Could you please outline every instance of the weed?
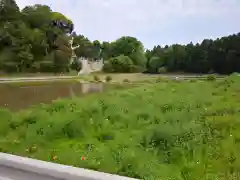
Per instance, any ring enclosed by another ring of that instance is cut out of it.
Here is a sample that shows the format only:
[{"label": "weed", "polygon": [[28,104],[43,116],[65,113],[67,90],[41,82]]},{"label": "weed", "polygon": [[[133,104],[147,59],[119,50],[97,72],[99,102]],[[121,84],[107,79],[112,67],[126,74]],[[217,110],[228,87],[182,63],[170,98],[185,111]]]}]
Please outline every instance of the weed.
[{"label": "weed", "polygon": [[[0,133],[1,151],[35,158],[85,168],[142,179],[218,179],[222,180],[231,179],[239,179],[240,159],[239,149],[240,145],[240,119],[239,100],[240,94],[239,87],[240,77],[237,76],[214,82],[198,81],[190,83],[183,81],[177,83],[169,81],[168,83],[147,83],[135,88],[110,91],[80,98],[62,100],[48,105],[40,106],[17,113],[1,109]],[[84,156],[84,161],[80,158]]]},{"label": "weed", "polygon": [[106,76],[105,80],[107,81],[105,82],[109,82],[112,81],[112,77],[108,75],[109,76]]},{"label": "weed", "polygon": [[93,78],[95,82],[100,82],[100,80],[99,76],[95,75],[94,76]]},{"label": "weed", "polygon": [[216,75],[208,75],[207,77],[207,81],[215,81],[216,79]]}]

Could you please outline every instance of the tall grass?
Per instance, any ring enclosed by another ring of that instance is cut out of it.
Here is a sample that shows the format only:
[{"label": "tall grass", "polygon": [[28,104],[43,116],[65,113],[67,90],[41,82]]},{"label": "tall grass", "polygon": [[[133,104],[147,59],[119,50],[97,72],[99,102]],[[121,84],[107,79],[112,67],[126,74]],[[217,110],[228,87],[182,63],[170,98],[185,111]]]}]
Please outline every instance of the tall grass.
[{"label": "tall grass", "polygon": [[[79,99],[59,100],[49,105],[40,105],[27,110],[15,113],[2,109],[0,113],[0,151],[60,163],[143,179],[156,180],[199,180],[217,180],[236,180],[240,178],[240,155],[238,151],[240,147],[240,78],[236,75],[218,81],[174,82],[161,82],[154,84],[149,84],[126,90],[118,90],[90,96]],[[86,160],[81,160],[81,156],[85,156]]]}]

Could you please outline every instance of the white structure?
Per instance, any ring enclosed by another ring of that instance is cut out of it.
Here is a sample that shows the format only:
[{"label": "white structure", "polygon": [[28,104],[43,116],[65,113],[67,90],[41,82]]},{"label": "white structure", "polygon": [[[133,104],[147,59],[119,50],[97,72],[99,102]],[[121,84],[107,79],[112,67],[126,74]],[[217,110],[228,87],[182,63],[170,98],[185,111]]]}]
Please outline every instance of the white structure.
[{"label": "white structure", "polygon": [[74,47],[73,48],[73,43],[74,37],[72,37],[72,38],[69,42],[70,46],[72,50],[72,55],[70,60],[70,64],[71,64],[75,61],[77,61],[81,63],[82,63],[82,67],[80,71],[79,70],[78,75],[87,74],[92,73],[90,72],[101,71],[103,67],[103,60],[101,59],[102,60],[93,61],[89,61],[89,59],[82,57],[78,59],[77,58],[76,54],[75,54],[74,50],[80,47],[80,45],[78,45]]},{"label": "white structure", "polygon": [[89,74],[91,71],[91,69],[89,65],[88,60],[82,57],[77,60],[82,63],[82,67],[80,71],[79,70],[78,75],[85,74]]},{"label": "white structure", "polygon": [[79,58],[79,60],[82,64],[82,68],[79,72],[78,75],[85,74],[87,74],[98,71],[101,71],[103,67],[103,60],[91,61],[90,60],[83,57]]},{"label": "white structure", "polygon": [[73,42],[74,38],[73,36],[71,40],[69,40],[70,47],[72,51],[72,55],[70,60],[70,64],[71,64],[75,61],[73,60],[76,60],[77,57],[74,51],[76,49],[80,47],[80,45],[76,45],[78,46],[73,47]]}]

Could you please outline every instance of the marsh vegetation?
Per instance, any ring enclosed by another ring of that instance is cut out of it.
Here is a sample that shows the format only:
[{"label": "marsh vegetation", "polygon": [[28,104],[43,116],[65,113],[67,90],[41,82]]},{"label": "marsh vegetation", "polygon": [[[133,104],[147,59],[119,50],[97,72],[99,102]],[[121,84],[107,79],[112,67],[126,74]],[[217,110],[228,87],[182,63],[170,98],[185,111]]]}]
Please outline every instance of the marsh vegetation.
[{"label": "marsh vegetation", "polygon": [[[231,179],[239,179],[240,167],[240,159],[238,151],[240,147],[240,88],[240,81],[239,76],[233,75],[222,80],[190,81],[163,81],[159,80],[155,83],[146,83],[134,88],[113,90],[98,94],[94,94],[80,98],[58,100],[50,104],[43,104],[17,112],[12,112],[6,109],[1,109],[0,114],[1,118],[0,133],[0,151],[60,163],[106,172],[144,179],[173,179],[177,180],[216,179],[224,180]],[[85,160],[80,160],[83,155]]]}]

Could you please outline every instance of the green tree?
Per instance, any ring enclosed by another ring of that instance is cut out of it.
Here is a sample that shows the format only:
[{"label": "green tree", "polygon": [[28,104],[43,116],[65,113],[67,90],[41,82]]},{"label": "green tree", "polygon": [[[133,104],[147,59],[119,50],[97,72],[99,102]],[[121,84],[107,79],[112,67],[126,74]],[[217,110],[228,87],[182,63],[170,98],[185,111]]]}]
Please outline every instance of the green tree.
[{"label": "green tree", "polygon": [[150,72],[155,73],[157,73],[159,68],[162,66],[163,66],[163,62],[161,58],[159,57],[152,57],[149,61],[148,67]]},{"label": "green tree", "polygon": [[37,5],[39,4],[31,6],[27,6],[22,10],[22,14],[25,22],[32,28],[36,28],[47,31],[46,30],[49,28],[49,25],[52,19],[53,14],[52,11],[49,6],[43,5]]},{"label": "green tree", "polygon": [[134,65],[132,61],[128,56],[120,55],[121,56],[110,58],[112,59],[109,59],[104,68],[104,70],[108,71],[109,72],[115,72],[115,73],[119,72],[123,73],[127,73],[131,72],[132,68],[133,64]]},{"label": "green tree", "polygon": [[129,58],[131,58],[133,62],[134,65],[142,67],[144,67],[145,69],[147,61],[146,57],[144,53],[139,51],[134,51],[136,52],[132,52],[129,56]]},{"label": "green tree", "polygon": [[114,57],[119,56],[123,54],[124,56],[128,56],[132,53],[137,51],[143,53],[144,51],[144,49],[142,43],[135,38],[133,37],[125,36],[118,39],[114,42],[111,43],[112,49],[112,57]]},{"label": "green tree", "polygon": [[[216,72],[222,74],[228,74],[234,72],[240,72],[240,62],[238,56],[240,52],[240,47],[239,49],[240,41],[240,33],[232,35],[225,37],[219,38],[215,40],[211,40],[207,39],[203,40],[201,44],[196,44],[190,43],[185,46],[177,44],[169,46],[165,46],[163,49],[161,46],[155,46],[152,50],[148,50],[146,53],[148,60],[148,71],[151,72],[155,68],[154,73],[158,67],[154,65],[159,66],[158,63],[150,63],[151,58],[156,57],[160,58],[164,63],[164,67],[166,67],[169,71],[174,72],[179,71],[195,73],[201,73]],[[157,61],[155,58],[153,62]]]},{"label": "green tree", "polygon": [[[74,45],[79,44],[81,47],[75,50],[77,57],[84,57],[91,60],[103,58],[105,63],[104,67],[104,71],[113,72],[140,72],[145,70],[146,67],[149,72],[155,73],[161,71],[178,72],[203,73],[214,72],[224,74],[228,74],[234,72],[240,72],[240,33],[219,38],[215,40],[206,39],[201,42],[196,44],[190,43],[186,45],[175,44],[163,46],[157,45],[145,52],[143,45],[136,37],[124,36],[112,42],[100,42],[96,40],[92,42],[87,37],[74,33],[71,35],[75,38]],[[29,71],[33,72],[46,71],[50,72],[63,71],[67,71],[69,61],[72,51],[69,46],[68,42],[71,37],[58,28],[51,26],[52,20],[62,20],[66,23],[72,23],[72,21],[63,14],[57,12],[53,12],[49,6],[37,4],[27,6],[20,11],[18,6],[15,0],[0,0],[0,70],[8,72],[24,72]],[[57,34],[56,44],[53,44],[52,37]],[[53,45],[57,45],[58,49],[56,50]]]},{"label": "green tree", "polygon": [[15,0],[0,0],[0,24],[7,21],[10,21],[20,18],[20,15],[19,8]]}]

